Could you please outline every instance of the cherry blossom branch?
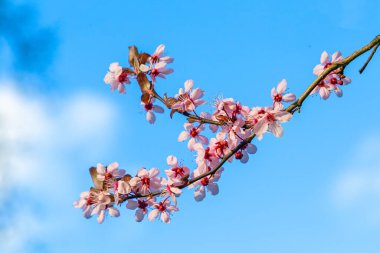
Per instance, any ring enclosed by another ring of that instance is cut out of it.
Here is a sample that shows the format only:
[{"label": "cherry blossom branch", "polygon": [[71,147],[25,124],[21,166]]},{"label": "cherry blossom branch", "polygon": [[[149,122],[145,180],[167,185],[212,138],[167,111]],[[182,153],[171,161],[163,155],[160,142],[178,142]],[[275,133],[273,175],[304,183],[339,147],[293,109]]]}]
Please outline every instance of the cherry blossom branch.
[{"label": "cherry blossom branch", "polygon": [[[231,98],[222,99],[215,102],[215,109],[212,115],[202,112],[199,117],[195,110],[197,106],[207,103],[202,98],[205,92],[199,88],[193,89],[193,80],[187,80],[184,85],[174,97],[160,96],[154,88],[157,77],[165,78],[166,74],[172,73],[174,69],[166,68],[166,64],[173,62],[173,58],[163,55],[165,45],[159,45],[153,55],[138,52],[135,46],[130,47],[129,60],[131,68],[122,67],[117,63],[112,63],[103,81],[111,85],[111,90],[118,89],[120,93],[125,93],[125,84],[130,84],[130,78],[135,78],[142,92],[141,103],[145,108],[148,122],[153,124],[156,117],[154,113],[164,113],[164,108],[154,104],[155,98],[163,103],[166,107],[171,109],[170,117],[177,112],[187,117],[188,123],[184,124],[185,131],[180,132],[178,141],[189,139],[188,146],[189,150],[198,152],[196,162],[198,167],[191,172],[187,167],[179,164],[177,158],[172,155],[168,156],[167,164],[172,168],[165,170],[166,178],[158,178],[159,171],[156,167],[149,170],[145,168],[139,169],[135,177],[125,174],[125,170],[119,169],[116,162],[105,167],[99,163],[94,167],[89,168],[94,186],[88,192],[82,192],[80,199],[74,203],[74,207],[82,209],[84,217],[88,218],[96,214],[98,218],[98,223],[102,223],[107,213],[111,216],[118,217],[120,212],[115,206],[127,201],[126,208],[136,210],[135,220],[140,222],[149,211],[148,220],[154,220],[160,215],[162,222],[169,223],[171,212],[178,211],[176,197],[180,196],[183,188],[197,187],[194,193],[195,201],[201,201],[205,196],[205,188],[213,195],[218,194],[219,190],[217,183],[223,170],[222,166],[228,161],[232,162],[234,158],[244,163],[248,162],[249,154],[254,154],[257,149],[251,142],[256,137],[261,140],[264,134],[270,132],[277,137],[281,137],[283,133],[282,123],[289,121],[296,111],[300,112],[303,103],[311,94],[318,93],[323,99],[327,99],[333,91],[339,98],[343,93],[340,87],[350,83],[351,79],[344,75],[345,68],[358,57],[372,49],[373,51],[360,71],[362,73],[372,58],[380,44],[380,35],[369,43],[344,59],[339,51],[333,54],[330,61],[327,52],[322,53],[319,64],[312,71],[317,77],[297,99],[293,93],[285,93],[287,84],[285,78],[270,92],[273,102],[272,106],[264,107],[250,107],[242,105]],[[210,129],[213,133],[217,132],[216,137],[209,139],[200,133],[205,129],[205,124],[209,124]],[[282,102],[291,104],[285,108]],[[157,196],[161,197],[162,201],[157,201]]]},{"label": "cherry blossom branch", "polygon": [[318,77],[297,100],[285,110],[293,114],[295,110],[300,110],[302,104],[305,100],[320,82],[324,80],[331,72],[340,68],[343,73],[344,68],[354,60],[358,57],[370,50],[374,47],[374,50],[364,66],[365,67],[372,58],[372,57],[380,43],[380,35],[378,35],[368,44],[360,49],[356,51],[341,61],[333,63],[322,72]]},{"label": "cherry blossom branch", "polygon": [[[369,62],[380,43],[380,36],[375,37],[369,44],[356,51],[347,57],[343,60],[332,64],[328,67],[319,75],[299,98],[292,104],[284,110],[292,114],[296,111],[300,112],[303,103],[319,83],[326,78],[329,74],[338,69],[342,70],[354,60],[374,47],[374,50],[371,56],[367,62]],[[238,151],[253,140],[257,136],[253,132],[251,135],[242,141],[237,146],[224,156],[216,166],[211,170],[192,179],[187,181],[183,184],[176,188],[182,189],[208,176],[213,175]],[[163,191],[158,191],[147,194],[138,194],[126,197],[121,202],[129,199],[145,197],[151,197],[161,195],[164,193],[164,189]]]}]

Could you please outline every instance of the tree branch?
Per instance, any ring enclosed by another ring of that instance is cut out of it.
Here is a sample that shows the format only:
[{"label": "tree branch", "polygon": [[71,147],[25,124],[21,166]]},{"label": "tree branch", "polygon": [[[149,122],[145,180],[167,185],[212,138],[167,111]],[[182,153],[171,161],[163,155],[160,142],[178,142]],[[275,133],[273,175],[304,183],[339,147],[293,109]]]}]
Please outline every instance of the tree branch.
[{"label": "tree branch", "polygon": [[[323,80],[331,73],[335,70],[340,69],[342,72],[345,68],[347,66],[358,57],[370,50],[373,49],[373,51],[363,67],[361,69],[361,73],[373,56],[380,44],[380,35],[377,35],[371,42],[339,62],[333,63],[322,72],[311,84],[305,91],[295,102],[288,106],[285,110],[286,111],[292,114],[295,112],[300,110],[304,102],[317,85]],[[242,148],[249,143],[257,136],[253,133],[245,139],[233,149],[223,157],[217,165],[211,170],[190,180],[183,184],[177,187],[182,189],[198,181],[207,176],[215,174],[224,164],[229,158]],[[147,194],[137,194],[123,197],[124,198],[118,202],[121,203],[129,199],[133,199],[138,198],[161,195],[165,193],[165,189]],[[165,101],[154,91],[158,99],[166,105]],[[187,117],[189,115],[183,114]],[[191,116],[196,118],[198,116]]]}]

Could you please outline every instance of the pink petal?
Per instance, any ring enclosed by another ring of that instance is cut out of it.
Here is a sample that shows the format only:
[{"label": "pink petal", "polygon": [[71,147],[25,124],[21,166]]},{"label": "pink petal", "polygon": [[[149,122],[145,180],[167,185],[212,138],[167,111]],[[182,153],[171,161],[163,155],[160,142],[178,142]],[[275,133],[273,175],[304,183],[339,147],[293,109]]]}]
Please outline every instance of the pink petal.
[{"label": "pink petal", "polygon": [[143,72],[148,72],[150,69],[150,67],[146,66],[148,65],[142,64],[140,66],[140,70]]},{"label": "pink petal", "polygon": [[149,221],[151,221],[157,218],[159,214],[159,210],[157,209],[155,209],[151,211],[148,216]]},{"label": "pink petal", "polygon": [[287,122],[292,118],[292,114],[288,112],[284,111],[280,111],[275,113],[275,119],[280,121],[283,122]]},{"label": "pink petal", "polygon": [[166,74],[170,74],[174,72],[174,70],[170,68],[163,68],[159,70],[160,72],[161,73]]},{"label": "pink petal", "polygon": [[105,211],[103,210],[101,210],[98,216],[97,220],[99,224],[103,223],[103,222],[105,218]]},{"label": "pink petal", "polygon": [[219,188],[217,184],[212,182],[213,183],[209,183],[207,187],[208,191],[213,195],[217,195],[219,192]]},{"label": "pink petal", "polygon": [[161,113],[165,112],[164,111],[164,110],[161,106],[155,105],[156,106],[152,106],[154,107],[152,108],[154,112]]},{"label": "pink petal", "polygon": [[288,94],[283,95],[282,100],[286,102],[291,102],[296,100],[296,96],[292,93],[288,93]]},{"label": "pink petal", "polygon": [[154,124],[156,118],[153,112],[149,111],[148,111],[146,115],[146,119],[149,123]]},{"label": "pink petal", "polygon": [[327,52],[325,51],[324,50],[320,58],[320,63],[322,64],[326,64],[328,61],[328,57],[329,57]]},{"label": "pink petal", "polygon": [[145,215],[144,211],[142,209],[138,209],[135,213],[135,219],[137,222],[141,222],[143,219]]},{"label": "pink petal", "polygon": [[251,154],[255,154],[257,151],[257,147],[254,145],[250,143],[249,143],[246,148],[246,151]]},{"label": "pink petal", "polygon": [[154,55],[160,56],[164,51],[165,47],[165,45],[164,44],[160,44],[156,49],[154,53]]},{"label": "pink petal", "polygon": [[332,56],[332,62],[337,62],[342,60],[343,58],[340,51],[335,52]]},{"label": "pink petal", "polygon": [[134,210],[138,207],[138,203],[137,201],[129,200],[128,201],[127,205],[126,203],[126,208],[133,210]]},{"label": "pink petal", "polygon": [[167,56],[163,56],[165,57],[161,57],[160,60],[167,63],[172,63],[174,60],[174,58]]},{"label": "pink petal", "polygon": [[277,92],[281,94],[286,90],[287,83],[285,79],[283,79],[277,86]]},{"label": "pink petal", "polygon": [[240,162],[245,163],[247,163],[249,159],[249,156],[246,151],[245,153],[241,159],[240,158]]},{"label": "pink petal", "polygon": [[179,142],[186,140],[189,136],[189,133],[186,131],[182,131],[179,136],[178,139]]},{"label": "pink petal", "polygon": [[189,92],[191,88],[192,88],[194,83],[193,80],[189,80],[185,81],[184,85],[185,89],[185,92]]},{"label": "pink petal", "polygon": [[196,100],[202,97],[203,97],[204,93],[204,91],[198,88],[195,89],[191,92],[190,97],[194,100]]},{"label": "pink petal", "polygon": [[329,90],[327,88],[323,87],[322,86],[319,90],[319,93],[322,98],[323,99],[325,100],[329,98],[330,94]]},{"label": "pink petal", "polygon": [[283,135],[283,129],[280,123],[276,122],[272,124],[271,127],[271,132],[275,135],[273,136],[280,137]]},{"label": "pink petal", "polygon": [[109,207],[108,210],[109,215],[113,217],[119,217],[120,215],[120,214],[119,210],[113,207]]},{"label": "pink petal", "polygon": [[170,217],[168,213],[164,211],[164,212],[161,213],[161,219],[164,223],[169,224],[170,222]]},{"label": "pink petal", "polygon": [[177,166],[178,162],[178,160],[175,156],[171,155],[167,157],[167,164],[172,167],[173,167]]},{"label": "pink petal", "polygon": [[196,143],[195,138],[191,138],[188,143],[188,148],[191,152],[192,151],[194,150],[194,146]]},{"label": "pink petal", "polygon": [[158,168],[153,168],[148,172],[149,178],[151,178],[156,177],[159,173],[159,172]]},{"label": "pink petal", "polygon": [[208,145],[209,142],[207,137],[206,137],[202,135],[198,135],[197,137],[200,142],[204,145]]},{"label": "pink petal", "polygon": [[199,187],[196,191],[195,189],[194,196],[194,197],[197,202],[202,201],[205,197],[205,190],[203,186]]}]

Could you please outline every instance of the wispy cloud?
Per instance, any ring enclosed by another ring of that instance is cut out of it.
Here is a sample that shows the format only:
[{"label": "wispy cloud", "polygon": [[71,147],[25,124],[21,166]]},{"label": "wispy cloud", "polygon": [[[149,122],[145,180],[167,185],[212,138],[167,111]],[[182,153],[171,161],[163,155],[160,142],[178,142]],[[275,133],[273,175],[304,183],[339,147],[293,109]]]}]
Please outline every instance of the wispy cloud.
[{"label": "wispy cloud", "polygon": [[[115,118],[115,107],[109,102],[102,100],[90,94],[84,94],[56,99],[45,97],[41,95],[22,92],[15,85],[8,81],[2,81],[0,85],[0,252],[20,252],[34,240],[43,240],[39,236],[53,221],[56,231],[60,230],[56,228],[64,225],[64,216],[58,222],[54,217],[57,211],[67,207],[75,187],[71,187],[71,168],[78,162],[88,159],[94,159],[94,155],[112,142],[112,138],[115,127],[112,123]],[[56,187],[61,182],[65,182],[63,187]]]}]

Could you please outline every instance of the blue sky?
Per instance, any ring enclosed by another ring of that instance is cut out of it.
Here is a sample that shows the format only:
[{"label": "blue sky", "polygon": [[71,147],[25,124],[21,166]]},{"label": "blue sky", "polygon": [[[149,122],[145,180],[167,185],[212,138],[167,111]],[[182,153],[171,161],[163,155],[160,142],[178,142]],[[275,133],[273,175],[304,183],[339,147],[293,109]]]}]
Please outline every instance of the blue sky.
[{"label": "blue sky", "polygon": [[[120,250],[134,253],[178,251],[243,252],[379,252],[380,220],[380,122],[376,98],[380,91],[379,79],[380,57],[376,55],[362,76],[357,73],[367,57],[360,58],[345,70],[354,82],[344,89],[344,96],[323,101],[317,96],[311,97],[292,121],[284,125],[285,133],[281,140],[267,135],[261,142],[255,141],[258,151],[245,166],[239,163],[228,164],[220,182],[220,194],[196,204],[189,190],[179,200],[180,212],[174,214],[170,226],[158,221],[135,223],[133,213],[121,207],[121,218],[107,218],[104,224],[98,225],[95,219],[87,220],[71,204],[91,183],[87,168],[99,162],[106,164],[116,161],[131,174],[141,167],[166,169],[166,156],[174,154],[187,164],[193,165],[194,156],[186,150],[186,144],[175,141],[182,130],[183,119],[177,115],[171,121],[168,114],[160,116],[154,126],[148,124],[139,103],[139,91],[136,85],[128,86],[126,95],[113,94],[102,81],[110,63],[116,61],[127,65],[128,45],[136,45],[143,51],[152,52],[160,42],[167,46],[167,53],[175,58],[174,73],[156,84],[158,91],[175,94],[187,78],[206,91],[206,98],[211,102],[216,96],[232,97],[250,106],[271,104],[270,89],[285,77],[288,82],[288,90],[298,95],[314,80],[312,69],[318,63],[322,51],[334,52],[339,50],[346,56],[367,43],[379,33],[380,3],[374,0],[326,1],[142,1],[14,1],[6,16],[19,17],[12,12],[23,14],[17,19],[3,19],[0,28],[0,151],[0,252],[99,252]],[[30,41],[35,51],[20,51],[18,42]]]}]

